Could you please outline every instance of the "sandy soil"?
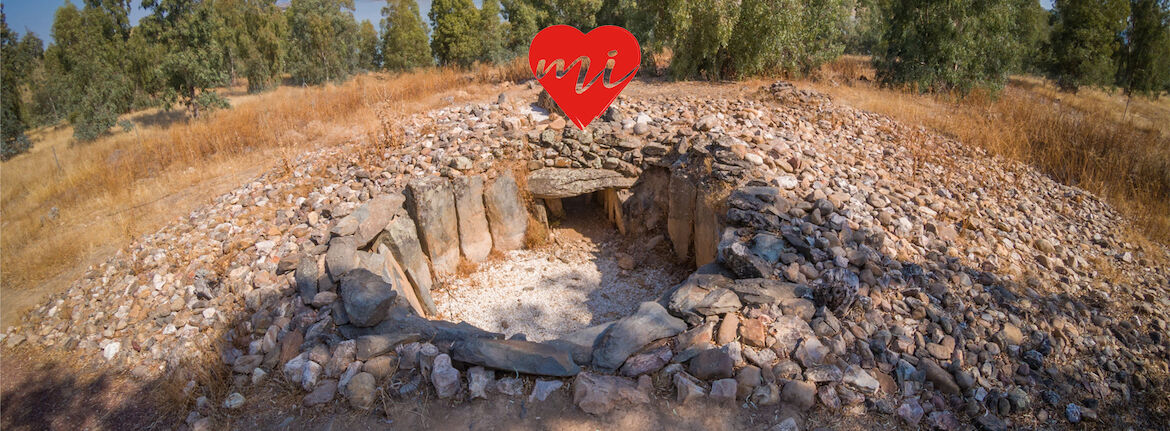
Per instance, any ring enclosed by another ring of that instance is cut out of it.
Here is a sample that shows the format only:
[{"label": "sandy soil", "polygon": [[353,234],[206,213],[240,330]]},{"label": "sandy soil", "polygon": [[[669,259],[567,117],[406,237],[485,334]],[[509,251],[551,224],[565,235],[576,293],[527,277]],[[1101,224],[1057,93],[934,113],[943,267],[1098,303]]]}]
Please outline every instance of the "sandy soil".
[{"label": "sandy soil", "polygon": [[[434,297],[441,317],[451,321],[464,321],[484,329],[509,335],[523,334],[533,341],[549,340],[576,330],[618,319],[632,313],[641,302],[656,299],[666,290],[682,281],[691,269],[675,262],[667,251],[665,242],[652,250],[644,250],[647,239],[627,238],[620,235],[605,218],[600,208],[582,197],[565,200],[566,219],[554,223],[549,246],[536,250],[516,250],[480,266],[478,270],[466,277],[446,281]],[[634,263],[632,269],[622,269],[619,260],[623,255]]]}]

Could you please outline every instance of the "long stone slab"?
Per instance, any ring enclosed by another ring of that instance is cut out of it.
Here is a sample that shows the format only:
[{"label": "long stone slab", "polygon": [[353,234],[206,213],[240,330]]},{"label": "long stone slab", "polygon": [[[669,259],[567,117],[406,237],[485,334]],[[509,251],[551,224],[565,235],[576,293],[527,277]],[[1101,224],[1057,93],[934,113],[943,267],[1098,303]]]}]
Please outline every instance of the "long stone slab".
[{"label": "long stone slab", "polygon": [[417,234],[416,226],[411,218],[407,214],[403,213],[393,217],[382,233],[375,241],[379,245],[385,245],[391,252],[395,261],[400,264],[414,290],[416,296],[427,315],[435,315],[436,309],[431,294],[432,280],[429,260],[422,250]]},{"label": "long stone slab", "polygon": [[433,271],[439,275],[454,274],[459,262],[459,242],[457,218],[454,197],[449,182],[442,178],[433,177],[413,181],[408,185],[407,208],[418,228],[420,242],[423,250],[430,259]]},{"label": "long stone slab", "polygon": [[618,172],[604,169],[594,169],[586,168],[582,169],[566,168],[546,168],[530,173],[528,179],[528,188],[534,197],[543,199],[572,197],[605,189],[614,188],[630,188],[636,180],[635,178],[628,178]]},{"label": "long stone slab", "polygon": [[494,249],[501,251],[508,251],[523,248],[525,235],[528,225],[528,214],[523,203],[520,198],[518,186],[511,174],[503,174],[486,187],[484,193],[484,203]]},{"label": "long stone slab", "polygon": [[454,344],[452,349],[453,359],[457,361],[479,365],[489,368],[532,375],[563,377],[573,376],[580,372],[580,367],[573,361],[568,352],[548,344],[538,343],[519,340],[499,340],[480,338],[470,338]]},{"label": "long stone slab", "polygon": [[492,249],[492,240],[484,207],[483,192],[484,185],[482,176],[472,176],[453,179],[452,183],[457,211],[460,248],[464,257],[471,262],[480,262],[486,259]]}]

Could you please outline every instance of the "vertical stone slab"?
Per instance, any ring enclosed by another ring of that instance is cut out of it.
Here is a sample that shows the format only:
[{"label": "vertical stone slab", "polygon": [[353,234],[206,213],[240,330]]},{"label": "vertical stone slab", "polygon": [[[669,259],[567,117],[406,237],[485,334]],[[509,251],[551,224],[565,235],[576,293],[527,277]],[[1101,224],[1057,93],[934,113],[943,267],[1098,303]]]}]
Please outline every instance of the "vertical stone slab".
[{"label": "vertical stone slab", "polygon": [[452,179],[452,184],[457,212],[460,248],[464,257],[471,262],[480,262],[486,259],[491,250],[492,240],[483,203],[483,178],[479,176],[471,176]]},{"label": "vertical stone slab", "polygon": [[431,296],[432,279],[429,260],[422,250],[417,234],[416,226],[411,218],[404,213],[393,217],[379,238],[374,241],[379,244],[384,244],[390,251],[394,258],[402,267],[408,279],[415,290],[415,294],[428,315],[433,315],[437,312]]},{"label": "vertical stone slab", "polygon": [[423,250],[431,260],[432,268],[436,275],[446,275],[455,273],[459,260],[459,241],[457,216],[453,194],[450,185],[445,179],[432,177],[413,181],[408,185],[407,208],[418,228],[419,238]]},{"label": "vertical stone slab", "polygon": [[494,247],[498,251],[506,251],[523,248],[528,219],[527,212],[521,200],[516,182],[510,173],[504,173],[484,189],[484,202]]},{"label": "vertical stone slab", "polygon": [[559,219],[563,219],[566,215],[564,211],[561,199],[557,198],[547,198],[543,199],[550,215]]},{"label": "vertical stone slab", "polygon": [[384,280],[389,282],[399,297],[404,299],[419,316],[426,316],[427,314],[420,301],[413,287],[403,269],[393,256],[393,254],[385,244],[378,244],[377,248],[376,261],[381,263],[380,274]]},{"label": "vertical stone slab", "polygon": [[696,268],[715,261],[718,248],[719,238],[722,229],[718,214],[719,210],[717,206],[720,200],[706,192],[697,194],[694,224],[694,248]]},{"label": "vertical stone slab", "polygon": [[696,188],[689,178],[684,174],[679,172],[672,172],[669,184],[669,205],[667,219],[667,232],[676,255],[681,259],[686,259],[690,254],[690,250],[693,238],[695,203],[697,192]]}]

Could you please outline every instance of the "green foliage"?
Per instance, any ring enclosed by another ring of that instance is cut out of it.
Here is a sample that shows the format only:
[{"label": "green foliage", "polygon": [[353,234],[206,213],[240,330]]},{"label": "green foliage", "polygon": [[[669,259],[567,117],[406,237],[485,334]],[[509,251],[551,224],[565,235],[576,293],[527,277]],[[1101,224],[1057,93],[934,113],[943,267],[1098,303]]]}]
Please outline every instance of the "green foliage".
[{"label": "green foliage", "polygon": [[1040,73],[1049,62],[1047,58],[1047,46],[1051,31],[1050,19],[1051,14],[1042,7],[1038,0],[1018,0],[1016,20],[1012,33],[1020,42],[1019,64],[1016,71],[1032,73]]},{"label": "green foliage", "polygon": [[690,0],[688,4],[680,1],[663,1],[642,13],[642,20],[665,16],[668,27],[657,24],[653,27],[635,26],[656,38],[669,33],[671,42],[660,45],[670,46],[674,54],[671,65],[673,75],[678,78],[701,76],[710,79],[738,78],[758,74],[804,74],[824,62],[838,57],[844,48],[847,5],[844,0],[815,0],[807,1],[785,0]]},{"label": "green foliage", "polygon": [[159,64],[163,84],[162,93],[164,102],[167,106],[180,101],[194,116],[198,116],[203,104],[201,94],[213,87],[227,82],[228,77],[224,67],[224,48],[216,37],[223,25],[220,16],[215,13],[210,1],[192,0],[144,0],[143,6],[152,12],[141,20],[141,28],[154,42],[167,48]]},{"label": "green foliage", "polygon": [[874,58],[879,81],[891,85],[908,85],[923,91],[940,91],[955,90],[966,92],[976,87],[1002,88],[1009,72],[1015,69],[1022,51],[1020,41],[1012,32],[1016,21],[1018,1],[1011,0],[949,0],[933,1],[926,5],[917,0],[894,0],[888,13],[889,22],[880,47]]},{"label": "green foliage", "polygon": [[532,39],[541,28],[539,24],[545,22],[545,14],[528,0],[502,0],[503,10],[503,16],[509,24],[505,36],[505,46],[514,53],[522,53],[527,51]]},{"label": "green foliage", "polygon": [[286,11],[290,38],[288,69],[294,80],[303,84],[317,84],[329,81],[341,80],[349,76],[357,67],[357,25],[352,15],[354,9],[353,0],[293,0]]},{"label": "green foliage", "polygon": [[6,160],[20,153],[27,151],[30,146],[29,142],[24,133],[28,126],[27,115],[23,106],[19,90],[20,78],[20,71],[27,66],[22,63],[18,38],[15,32],[11,31],[6,22],[6,17],[0,7],[0,56],[4,59],[0,68],[0,132],[2,136],[0,143],[0,159]]},{"label": "green foliage", "polygon": [[481,21],[481,17],[471,0],[434,0],[428,15],[432,26],[432,39],[430,43],[431,49],[441,65],[448,65],[469,66],[478,59],[482,58],[482,39],[479,33]]},{"label": "green foliage", "polygon": [[883,13],[889,9],[890,0],[855,0],[852,11],[853,18],[847,23],[845,52],[861,54],[872,54],[878,46],[886,28],[886,19]]},{"label": "green foliage", "polygon": [[1161,91],[1170,89],[1170,0],[1131,0],[1131,17],[1127,31],[1120,83],[1127,93],[1151,96],[1158,96]]},{"label": "green foliage", "polygon": [[1105,85],[1114,83],[1116,68],[1115,57],[1121,47],[1121,34],[1126,25],[1126,19],[1129,15],[1129,2],[1125,0],[1057,0],[1054,6],[1056,21],[1052,35],[1052,61],[1050,72],[1063,90],[1074,90],[1083,85]]},{"label": "green foliage", "polygon": [[427,28],[421,17],[416,0],[387,0],[387,4],[382,10],[383,18],[381,22],[382,32],[381,48],[382,66],[387,69],[396,71],[407,70],[417,67],[432,65],[434,61],[428,41]]},{"label": "green foliage", "polygon": [[223,24],[222,30],[218,33],[225,56],[225,65],[232,80],[237,77],[237,70],[241,70],[248,82],[248,92],[257,92],[270,87],[276,83],[284,68],[286,44],[288,33],[287,23],[274,0],[216,0],[214,4],[216,13],[220,16]]},{"label": "green foliage", "polygon": [[480,23],[481,51],[479,60],[486,62],[502,62],[509,56],[505,46],[507,34],[506,23],[501,22],[501,6],[499,0],[483,0],[482,6],[480,10]]},{"label": "green foliage", "polygon": [[360,25],[357,35],[357,39],[358,57],[357,64],[359,68],[368,71],[380,68],[380,55],[378,51],[379,40],[377,32],[368,20],[363,20]]}]

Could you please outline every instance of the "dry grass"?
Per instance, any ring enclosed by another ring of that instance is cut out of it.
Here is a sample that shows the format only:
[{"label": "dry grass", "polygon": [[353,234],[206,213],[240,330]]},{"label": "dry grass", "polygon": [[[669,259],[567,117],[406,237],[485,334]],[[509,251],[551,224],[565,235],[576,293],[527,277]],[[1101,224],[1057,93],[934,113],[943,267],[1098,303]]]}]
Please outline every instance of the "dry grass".
[{"label": "dry grass", "polygon": [[997,95],[977,93],[962,98],[951,95],[922,95],[879,87],[873,84],[873,72],[866,57],[846,57],[822,68],[817,78],[807,85],[859,108],[883,114],[904,122],[921,125],[962,142],[978,146],[996,154],[1032,165],[1061,183],[1083,188],[1104,198],[1133,220],[1150,239],[1170,244],[1170,97],[1153,100],[1127,97],[1092,89],[1083,90],[1076,94],[1060,93],[1047,80],[1031,77],[1013,77],[1005,89]]},{"label": "dry grass", "polygon": [[62,126],[32,131],[33,151],[0,164],[0,253],[6,325],[14,321],[10,314],[25,295],[14,295],[10,292],[63,288],[102,252],[108,253],[144,233],[158,228],[162,223],[274,166],[288,161],[307,148],[354,142],[367,146],[392,145],[397,134],[394,119],[443,103],[438,93],[476,91],[476,84],[518,77],[518,66],[510,65],[467,72],[450,69],[429,69],[401,75],[371,74],[356,77],[342,84],[316,87],[284,87],[259,95],[232,96],[233,107],[196,120],[161,112],[144,112],[126,116],[137,125],[132,131],[118,130],[92,143],[73,144],[70,127]]}]

